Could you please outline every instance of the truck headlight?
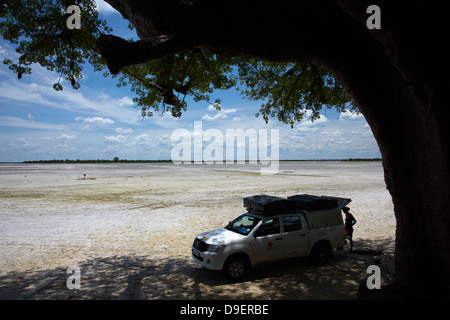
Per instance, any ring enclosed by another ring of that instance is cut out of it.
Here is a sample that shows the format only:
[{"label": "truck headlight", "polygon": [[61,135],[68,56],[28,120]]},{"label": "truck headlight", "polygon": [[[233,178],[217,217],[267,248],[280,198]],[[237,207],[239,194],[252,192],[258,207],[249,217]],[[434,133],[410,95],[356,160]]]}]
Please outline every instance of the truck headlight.
[{"label": "truck headlight", "polygon": [[212,252],[216,252],[214,253],[220,254],[224,251],[225,247],[225,245],[214,245],[210,244],[207,249],[207,251]]}]

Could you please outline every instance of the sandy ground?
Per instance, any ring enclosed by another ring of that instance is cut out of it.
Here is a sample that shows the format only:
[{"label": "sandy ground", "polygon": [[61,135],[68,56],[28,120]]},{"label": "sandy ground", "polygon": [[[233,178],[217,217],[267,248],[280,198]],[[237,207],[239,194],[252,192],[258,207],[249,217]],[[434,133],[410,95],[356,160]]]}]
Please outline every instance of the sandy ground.
[{"label": "sandy ground", "polygon": [[[395,222],[391,198],[385,188],[381,162],[289,162],[281,163],[278,175],[263,176],[256,165],[92,164],[39,165],[29,164],[0,164],[0,299],[354,299],[360,282],[369,276],[366,272],[369,265],[376,264],[381,267],[382,286],[392,281]],[[193,261],[191,257],[191,245],[196,235],[202,232],[224,226],[227,222],[245,211],[242,205],[242,197],[257,194],[288,196],[301,193],[347,197],[353,200],[349,206],[357,221],[354,234],[355,253],[348,253],[348,246],[342,251],[335,251],[333,260],[323,267],[314,267],[306,257],[280,262],[265,263],[254,267],[248,280],[240,283],[229,283],[220,272],[209,271]],[[66,283],[68,278],[67,267],[77,264],[81,271],[81,289],[68,290]]]}]

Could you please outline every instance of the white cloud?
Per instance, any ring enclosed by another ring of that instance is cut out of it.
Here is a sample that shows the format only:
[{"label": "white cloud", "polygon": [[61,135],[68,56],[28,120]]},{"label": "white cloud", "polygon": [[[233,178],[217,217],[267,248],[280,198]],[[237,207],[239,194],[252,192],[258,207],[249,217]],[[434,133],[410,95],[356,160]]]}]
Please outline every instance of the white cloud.
[{"label": "white cloud", "polygon": [[119,99],[118,100],[118,105],[122,107],[126,107],[134,105],[134,103],[132,99],[126,96],[123,97]]},{"label": "white cloud", "polygon": [[213,111],[217,110],[215,106],[213,105],[215,104],[210,104],[207,109],[209,111]]},{"label": "white cloud", "polygon": [[152,143],[152,139],[148,134],[144,133],[134,138],[131,144],[133,146],[137,146],[135,145],[142,146],[148,146]]},{"label": "white cloud", "polygon": [[334,130],[336,131],[323,131],[322,134],[323,135],[327,137],[328,138],[333,138],[340,137],[344,134],[343,132],[339,130]]},{"label": "white cloud", "polygon": [[351,112],[347,110],[343,111],[345,112],[340,113],[340,118],[338,119],[342,121],[345,120],[364,120],[364,117],[362,113]]},{"label": "white cloud", "polygon": [[211,121],[212,121],[220,119],[227,118],[227,115],[223,113],[222,113],[218,112],[220,113],[215,114],[217,115],[211,116],[207,114],[202,117],[202,120]]},{"label": "white cloud", "polygon": [[57,125],[48,123],[38,122],[37,122],[29,118],[25,119],[13,116],[0,116],[0,126],[17,127],[22,128],[35,129],[58,130],[65,130],[68,128],[64,125]]},{"label": "white cloud", "polygon": [[167,134],[165,134],[159,139],[158,146],[166,147],[167,146],[171,146],[173,145],[171,137]]},{"label": "white cloud", "polygon": [[76,135],[74,135],[62,134],[62,135],[58,137],[58,139],[67,140],[72,140],[76,138]]},{"label": "white cloud", "polygon": [[127,141],[128,137],[129,136],[118,135],[116,136],[105,136],[105,141],[111,143],[122,143]]},{"label": "white cloud", "polygon": [[96,117],[87,117],[89,118],[76,117],[75,120],[78,121],[80,120],[84,122],[85,123],[99,125],[107,125],[114,124],[114,121],[108,118]]},{"label": "white cloud", "polygon": [[221,110],[221,112],[228,113],[233,113],[238,111],[240,109],[234,108],[230,108],[232,109],[225,109]]},{"label": "white cloud", "polygon": [[149,139],[149,138],[148,134],[144,134],[146,133],[142,134],[136,137],[135,140],[136,141],[145,141]]},{"label": "white cloud", "polygon": [[179,125],[180,118],[176,118],[172,116],[171,112],[164,112],[164,113],[158,116],[159,115],[154,115],[151,119],[155,124],[163,128],[168,129],[172,129],[178,127]]},{"label": "white cloud", "polygon": [[[217,110],[217,113],[213,116],[206,114],[202,117],[202,120],[211,121],[217,120],[220,119],[224,119],[228,117],[228,114],[237,112],[240,109],[234,108],[229,108],[231,109],[227,109]],[[214,106],[213,105],[209,105],[208,108],[209,111],[213,111],[216,110]]]},{"label": "white cloud", "polygon": [[65,140],[72,140],[76,139],[76,135],[62,134],[60,136],[54,137],[55,136],[51,137],[48,136],[40,138],[40,140],[45,141]]},{"label": "white cloud", "polygon": [[364,138],[371,137],[369,138],[374,138],[373,133],[372,131],[366,131],[362,133],[362,135]]},{"label": "white cloud", "polygon": [[328,118],[322,116],[312,123],[306,113],[303,122],[295,124],[294,129],[288,129],[284,127],[280,129],[280,137],[282,137],[280,143],[281,157],[287,159],[327,159],[364,158],[371,158],[380,157],[379,150],[371,132],[362,115],[354,115],[349,119],[350,113],[342,115],[337,113],[338,119]]},{"label": "white cloud", "polygon": [[35,143],[27,140],[23,137],[20,137],[17,141],[20,143],[18,147],[16,144],[13,143],[9,145],[12,147],[17,147],[25,149],[30,149],[34,148],[38,146],[39,145]]},{"label": "white cloud", "polygon": [[[320,115],[319,118],[313,121],[308,117],[304,117],[304,118],[296,127],[296,132],[300,134],[301,132],[310,131],[316,131],[320,129],[320,127],[324,127],[325,124],[329,122],[329,121],[324,115]],[[308,113],[304,114],[307,115]]]},{"label": "white cloud", "polygon": [[[79,113],[87,113],[100,115],[104,117],[111,118],[124,123],[134,124],[138,123],[141,117],[139,113],[134,108],[130,108],[133,104],[132,99],[126,96],[122,97],[112,97],[107,94],[99,94],[94,90],[84,87],[78,90],[71,89],[70,86],[64,86],[64,91],[55,91],[50,83],[40,80],[41,84],[35,83],[27,84],[11,77],[11,81],[2,81],[0,84],[0,95],[2,99],[15,101],[13,103],[24,103],[32,105],[38,104],[47,108],[52,108]],[[45,73],[49,78],[52,74],[42,68],[36,67],[33,72],[40,73]]]},{"label": "white cloud", "polygon": [[130,134],[134,131],[132,129],[128,128],[129,129],[120,128],[116,128],[115,131],[116,133],[121,134]]},{"label": "white cloud", "polygon": [[[0,94],[2,107],[18,105],[33,106],[34,113],[24,113],[23,119],[17,118],[12,121],[3,119],[2,124],[26,128],[59,129],[64,130],[66,126],[58,126],[36,122],[23,122],[26,118],[37,121],[40,108],[62,110],[74,113],[85,117],[101,117],[116,122],[125,123],[131,125],[141,125],[141,115],[132,107],[134,103],[132,97],[125,95],[117,96],[116,91],[112,91],[111,95],[101,90],[91,88],[90,84],[93,79],[89,79],[84,75],[82,87],[78,90],[72,89],[70,85],[63,80],[64,90],[56,92],[51,86],[59,80],[59,75],[36,64],[31,65],[33,70],[32,74],[24,76],[22,80],[18,80],[14,73],[10,71],[4,65],[0,65]],[[14,59],[18,56],[12,45],[0,43],[0,55]],[[103,1],[99,1],[104,8],[112,8]],[[90,130],[90,126],[86,126],[84,130]],[[109,80],[101,80],[108,84]],[[5,114],[5,116],[12,116],[12,114]]]}]

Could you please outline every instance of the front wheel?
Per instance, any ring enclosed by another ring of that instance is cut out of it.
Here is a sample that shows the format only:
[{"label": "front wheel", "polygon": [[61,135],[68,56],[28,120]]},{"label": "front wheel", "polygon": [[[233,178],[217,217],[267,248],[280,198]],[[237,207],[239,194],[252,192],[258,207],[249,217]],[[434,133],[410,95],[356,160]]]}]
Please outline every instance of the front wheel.
[{"label": "front wheel", "polygon": [[245,278],[250,268],[248,261],[244,257],[238,256],[234,257],[230,257],[226,262],[223,268],[223,271],[225,275],[229,280],[234,281],[239,281]]}]

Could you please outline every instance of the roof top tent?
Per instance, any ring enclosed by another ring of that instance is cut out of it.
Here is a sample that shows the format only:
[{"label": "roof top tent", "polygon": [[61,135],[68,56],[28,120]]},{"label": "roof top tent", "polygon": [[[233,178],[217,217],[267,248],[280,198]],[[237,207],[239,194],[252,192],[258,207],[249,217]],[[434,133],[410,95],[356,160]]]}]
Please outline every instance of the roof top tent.
[{"label": "roof top tent", "polygon": [[253,210],[265,215],[272,215],[280,213],[296,211],[297,209],[296,203],[294,201],[279,197],[266,195],[256,195],[243,198],[243,205],[249,210]]},{"label": "roof top tent", "polygon": [[287,199],[279,197],[266,195],[258,195],[246,197],[243,200],[243,206],[249,210],[256,211],[264,215],[272,215],[296,211],[300,210],[308,212],[320,211],[334,209],[341,209],[346,205],[351,202],[351,199],[326,196],[319,196],[304,194],[289,196]]},{"label": "roof top tent", "polygon": [[351,202],[351,199],[347,198],[343,198],[327,196],[319,196],[304,194],[301,194],[292,196],[286,198],[295,202],[299,210],[310,211],[315,211],[333,209],[341,209]]}]

